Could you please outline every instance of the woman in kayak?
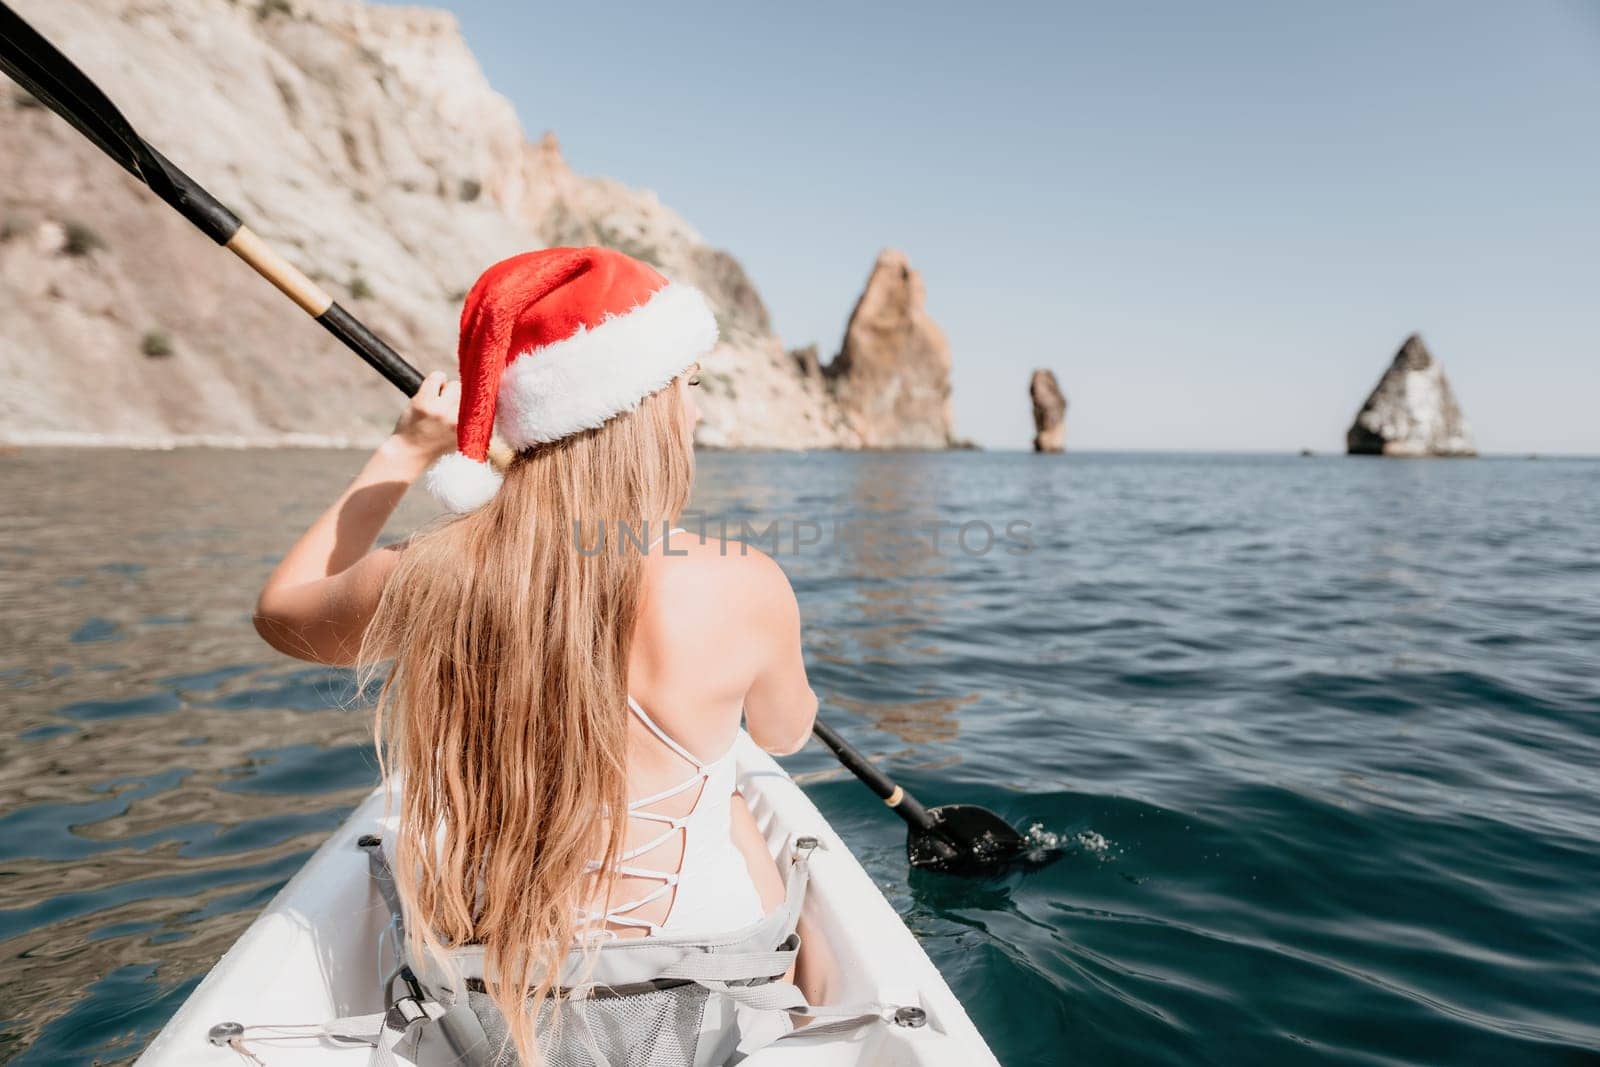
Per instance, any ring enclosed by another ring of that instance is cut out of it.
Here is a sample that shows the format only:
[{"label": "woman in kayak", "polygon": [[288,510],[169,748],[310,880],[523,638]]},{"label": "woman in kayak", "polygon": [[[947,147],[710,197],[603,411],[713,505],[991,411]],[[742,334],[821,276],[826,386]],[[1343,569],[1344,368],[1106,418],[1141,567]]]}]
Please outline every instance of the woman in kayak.
[{"label": "woman in kayak", "polygon": [[[386,667],[377,713],[385,772],[404,781],[394,858],[409,932],[425,948],[482,944],[487,986],[526,1062],[536,1062],[532,1019],[558,981],[565,954],[545,948],[666,934],[717,934],[752,924],[783,901],[784,885],[749,810],[735,791],[731,751],[742,719],[753,740],[771,753],[793,753],[807,740],[817,707],[801,657],[799,608],[783,571],[760,551],[672,529],[691,496],[698,360],[716,344],[716,322],[700,294],[615,251],[593,248],[530,252],[491,267],[467,296],[461,322],[460,385],[432,374],[358,477],[287,553],[260,593],[255,626],[275,649],[319,663]],[[429,466],[428,485],[456,518],[377,550],[377,536],[407,489]],[[502,473],[486,462],[493,431],[514,451]],[[803,958],[798,984],[818,1004],[813,961]]]}]

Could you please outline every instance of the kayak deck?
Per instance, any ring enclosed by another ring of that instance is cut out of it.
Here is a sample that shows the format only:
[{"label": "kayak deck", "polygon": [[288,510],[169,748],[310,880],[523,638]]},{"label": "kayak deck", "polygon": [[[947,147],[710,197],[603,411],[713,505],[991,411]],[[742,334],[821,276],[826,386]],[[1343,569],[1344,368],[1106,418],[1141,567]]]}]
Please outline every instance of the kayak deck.
[{"label": "kayak deck", "polygon": [[[385,797],[379,789],[370,795],[281,891],[211,971],[138,1060],[139,1067],[238,1067],[242,1060],[232,1049],[211,1046],[206,1035],[215,1023],[306,1024],[381,1010],[380,945],[388,914],[369,877],[366,858],[355,842],[363,834],[383,832]],[[834,999],[842,1004],[869,1001],[920,1007],[926,1014],[926,1026],[871,1024],[844,1035],[800,1036],[762,1050],[746,1061],[754,1067],[778,1067],[810,1063],[979,1067],[997,1062],[962,1007],[918,943],[820,812],[776,762],[742,733],[736,747],[740,787],[773,854],[780,856],[795,836],[810,834],[821,841],[813,856],[804,913],[830,947],[839,974]],[[246,1039],[246,1047],[270,1067],[286,1064],[335,1067],[367,1063],[371,1050],[313,1038]]]}]

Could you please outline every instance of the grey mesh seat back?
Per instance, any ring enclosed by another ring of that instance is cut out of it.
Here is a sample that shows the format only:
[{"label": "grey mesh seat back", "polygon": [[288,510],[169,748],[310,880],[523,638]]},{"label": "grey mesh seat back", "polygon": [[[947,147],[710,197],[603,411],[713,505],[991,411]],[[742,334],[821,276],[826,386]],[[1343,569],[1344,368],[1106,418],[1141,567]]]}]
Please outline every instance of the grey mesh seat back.
[{"label": "grey mesh seat back", "polygon": [[[787,1012],[809,1010],[798,990],[784,980],[798,953],[799,939],[795,932],[807,885],[807,859],[816,839],[801,838],[792,850],[784,903],[756,923],[714,937],[660,935],[604,941],[586,951],[574,948],[564,961],[559,996],[546,1000],[535,1023],[542,1053],[552,1067],[615,1063],[653,1067],[680,1067],[727,1062],[739,1052],[772,1041],[789,1029]],[[444,1007],[425,1039],[448,1053],[450,1062],[512,1067],[518,1063],[501,1010],[484,991],[484,950],[472,944],[447,951],[443,959],[413,958],[402,932],[391,872],[381,847],[369,848],[373,875],[393,914],[400,962],[426,997]]]},{"label": "grey mesh seat back", "polygon": [[[577,951],[569,954],[562,981],[564,995],[544,1002],[535,1023],[541,1049],[550,1067],[585,1067],[594,1063],[676,1067],[728,1061],[740,1043],[783,1024],[746,1008],[694,978],[661,975],[717,972],[719,960],[760,960],[756,967],[737,965],[724,973],[735,975],[770,969],[766,976],[730,979],[746,988],[781,980],[799,943],[786,904],[754,925],[717,940],[654,937],[605,942],[587,956]],[[451,955],[460,976],[453,979],[436,966],[418,973],[425,988],[457,998],[468,1011],[452,1010],[440,1023],[458,1054],[477,1044],[494,1067],[516,1067],[518,1061],[508,1039],[506,1022],[499,1008],[482,989],[481,953],[469,949]]]}]

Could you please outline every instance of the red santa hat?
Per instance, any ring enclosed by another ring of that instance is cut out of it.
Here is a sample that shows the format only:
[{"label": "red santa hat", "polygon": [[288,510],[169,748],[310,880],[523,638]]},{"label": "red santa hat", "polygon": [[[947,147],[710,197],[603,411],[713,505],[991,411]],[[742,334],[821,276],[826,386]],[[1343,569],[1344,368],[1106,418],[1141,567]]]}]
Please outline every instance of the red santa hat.
[{"label": "red santa hat", "polygon": [[461,389],[457,452],[441,458],[428,472],[428,488],[447,509],[467,513],[492,499],[502,480],[486,460],[494,431],[516,451],[600,426],[662,388],[716,346],[718,334],[715,318],[702,294],[692,286],[670,282],[652,267],[612,249],[588,247],[544,249],[512,257],[489,268],[468,293],[462,313],[458,354]]}]

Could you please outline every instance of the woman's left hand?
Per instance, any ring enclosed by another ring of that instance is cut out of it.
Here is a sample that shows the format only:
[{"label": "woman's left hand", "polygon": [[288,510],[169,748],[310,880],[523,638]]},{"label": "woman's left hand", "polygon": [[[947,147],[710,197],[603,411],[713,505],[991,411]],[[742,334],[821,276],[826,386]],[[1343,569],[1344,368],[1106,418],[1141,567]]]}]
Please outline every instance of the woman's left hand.
[{"label": "woman's left hand", "polygon": [[430,462],[452,450],[456,444],[456,430],[460,400],[460,382],[450,380],[444,372],[434,372],[426,377],[395,425],[392,437]]}]

